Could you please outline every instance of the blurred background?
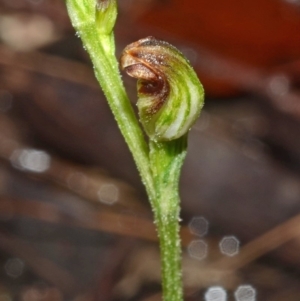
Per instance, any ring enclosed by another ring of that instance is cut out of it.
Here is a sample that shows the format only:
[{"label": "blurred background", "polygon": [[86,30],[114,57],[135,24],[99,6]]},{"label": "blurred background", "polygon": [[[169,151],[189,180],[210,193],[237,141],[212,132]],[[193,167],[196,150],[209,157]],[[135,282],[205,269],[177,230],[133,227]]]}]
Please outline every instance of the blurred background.
[{"label": "blurred background", "polygon": [[[97,83],[88,57],[70,24],[63,0],[0,0],[0,291],[0,301],[119,301],[161,301],[159,255],[150,207],[133,162]],[[118,3],[120,11],[116,30],[117,56],[127,44],[149,35],[168,41],[184,52],[195,68],[206,90],[206,103],[202,115],[189,135],[189,151],[181,179],[183,263],[186,300],[219,301],[223,300],[250,301],[300,301],[300,26],[300,0],[221,1],[189,0],[123,0]],[[134,105],[135,101],[135,81],[123,76]]]}]

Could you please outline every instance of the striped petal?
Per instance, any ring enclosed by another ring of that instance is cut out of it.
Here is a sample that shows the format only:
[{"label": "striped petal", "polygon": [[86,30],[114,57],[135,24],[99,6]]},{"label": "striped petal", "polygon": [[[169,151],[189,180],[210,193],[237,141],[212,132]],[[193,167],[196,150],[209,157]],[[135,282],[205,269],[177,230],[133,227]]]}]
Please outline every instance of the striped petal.
[{"label": "striped petal", "polygon": [[121,57],[121,66],[128,75],[138,79],[138,107],[140,120],[149,138],[155,141],[167,141],[179,138],[187,133],[199,115],[204,103],[204,90],[196,74],[183,54],[167,42],[157,40],[151,36],[128,45],[124,50]]}]

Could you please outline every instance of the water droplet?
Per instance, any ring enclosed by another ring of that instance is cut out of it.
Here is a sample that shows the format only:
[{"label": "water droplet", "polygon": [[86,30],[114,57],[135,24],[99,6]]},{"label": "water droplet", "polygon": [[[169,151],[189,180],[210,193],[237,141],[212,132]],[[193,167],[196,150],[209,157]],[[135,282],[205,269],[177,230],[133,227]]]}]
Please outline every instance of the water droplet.
[{"label": "water droplet", "polygon": [[86,189],[88,180],[85,174],[84,174],[80,172],[73,172],[75,173],[72,173],[68,176],[67,181],[68,187],[72,190],[78,192],[82,192]]},{"label": "water droplet", "polygon": [[117,186],[113,184],[103,184],[99,190],[98,191],[98,197],[100,201],[101,202],[106,204],[111,205],[118,201],[119,194],[119,190]]},{"label": "water droplet", "polygon": [[23,261],[21,259],[17,258],[12,258],[8,260],[7,261],[4,267],[7,275],[13,278],[17,278],[23,274],[24,267],[25,265]]},{"label": "water droplet", "polygon": [[25,170],[39,173],[44,172],[49,169],[51,159],[49,155],[44,151],[33,149],[16,149],[12,154],[10,158],[12,165],[16,168],[21,170]]},{"label": "water droplet", "polygon": [[188,247],[188,252],[191,257],[198,260],[203,260],[207,255],[207,251],[208,247],[206,243],[202,240],[192,240]]},{"label": "water droplet", "polygon": [[212,287],[208,289],[208,290],[205,294],[205,301],[226,301],[227,299],[227,294],[225,290],[221,287],[215,286],[217,287]]},{"label": "water droplet", "polygon": [[276,76],[272,76],[269,80],[268,87],[268,92],[273,95],[278,96],[283,96],[289,92],[290,88],[290,82],[288,77],[284,75],[274,75]]},{"label": "water droplet", "polygon": [[284,202],[284,204],[290,204],[288,205],[296,204],[298,203],[300,195],[300,189],[298,181],[298,179],[290,177],[285,177],[277,187],[278,192],[277,194],[279,197],[280,201]]},{"label": "water droplet", "polygon": [[240,243],[238,239],[236,237],[232,236],[226,236],[220,241],[219,245],[221,253],[228,256],[234,256],[238,254],[239,252],[239,247]]},{"label": "water droplet", "polygon": [[54,24],[49,18],[40,14],[35,14],[28,18],[22,18],[20,14],[12,14],[8,15],[2,15],[0,21],[0,32],[1,40],[9,47],[17,51],[31,51],[35,49],[43,46],[57,39]]},{"label": "water droplet", "polygon": [[189,224],[189,229],[192,234],[196,235],[201,237],[207,234],[208,230],[209,223],[208,222],[204,217],[193,217]]},{"label": "water droplet", "polygon": [[237,290],[236,290],[234,294],[235,298],[236,301],[255,301],[256,299],[256,290],[250,285],[242,285],[244,286],[239,286]]}]

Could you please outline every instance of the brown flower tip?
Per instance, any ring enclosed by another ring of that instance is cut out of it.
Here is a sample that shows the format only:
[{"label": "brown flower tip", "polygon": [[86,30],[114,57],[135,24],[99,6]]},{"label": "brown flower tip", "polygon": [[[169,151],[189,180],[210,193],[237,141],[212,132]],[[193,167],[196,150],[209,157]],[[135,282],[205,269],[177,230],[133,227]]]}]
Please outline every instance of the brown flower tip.
[{"label": "brown flower tip", "polygon": [[138,106],[140,118],[145,130],[151,139],[156,140],[172,140],[184,135],[195,121],[199,114],[203,104],[203,88],[194,71],[182,54],[174,47],[166,42],[158,40],[151,36],[133,43],[127,46],[122,53],[120,61],[122,69],[130,76],[138,79]]}]

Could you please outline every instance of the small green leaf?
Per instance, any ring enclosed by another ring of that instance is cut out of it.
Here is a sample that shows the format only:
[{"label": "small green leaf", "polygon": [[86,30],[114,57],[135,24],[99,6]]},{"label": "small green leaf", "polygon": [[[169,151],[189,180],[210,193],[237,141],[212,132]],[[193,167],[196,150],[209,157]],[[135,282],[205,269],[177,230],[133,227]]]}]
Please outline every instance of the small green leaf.
[{"label": "small green leaf", "polygon": [[196,74],[183,54],[170,44],[166,42],[158,40],[152,37],[147,37],[129,45],[125,48],[121,57],[121,67],[125,70],[128,75],[138,79],[138,107],[141,122],[150,139],[156,141],[167,141],[179,138],[187,133],[198,117],[203,106],[204,102],[204,90]]},{"label": "small green leaf", "polygon": [[117,14],[117,5],[116,0],[96,0],[96,23],[97,29],[100,34],[109,35],[111,34],[113,29],[116,22]]},{"label": "small green leaf", "polygon": [[81,28],[82,26],[86,26],[90,24],[93,24],[95,20],[95,12],[94,14],[95,8],[95,0],[66,0],[66,3],[68,10],[73,26],[77,29]]}]

